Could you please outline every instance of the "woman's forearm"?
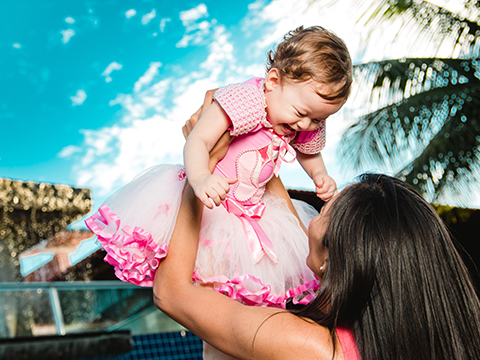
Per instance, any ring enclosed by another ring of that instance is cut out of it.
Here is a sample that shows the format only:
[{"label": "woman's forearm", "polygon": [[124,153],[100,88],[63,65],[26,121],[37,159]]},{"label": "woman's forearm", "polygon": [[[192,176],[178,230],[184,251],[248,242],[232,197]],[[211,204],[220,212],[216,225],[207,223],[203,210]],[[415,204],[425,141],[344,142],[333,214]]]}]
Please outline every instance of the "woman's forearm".
[{"label": "woman's forearm", "polygon": [[198,246],[198,240],[202,209],[202,204],[195,196],[191,187],[186,183],[179,213],[169,246],[168,255],[162,262],[157,271],[153,286],[154,299],[157,306],[162,309],[168,310],[171,302],[175,303],[176,290],[183,285],[192,285],[192,277]]},{"label": "woman's forearm", "polygon": [[298,219],[300,226],[308,236],[308,231],[307,229],[301,220],[298,214],[288,193],[279,177],[274,176],[267,184],[266,190],[270,192],[275,194],[286,201],[288,207],[294,216]]},{"label": "woman's forearm", "polygon": [[[271,310],[262,308],[249,308],[213,290],[193,285],[192,278],[198,244],[198,239],[201,216],[201,204],[197,199],[188,183],[184,191],[177,221],[170,244],[167,257],[161,263],[156,273],[153,286],[154,302],[157,307],[173,319],[218,349],[237,358],[254,358],[252,345],[255,331],[264,320],[264,316],[257,316],[257,312],[269,314]],[[236,324],[239,328],[231,327],[232,323]]]}]

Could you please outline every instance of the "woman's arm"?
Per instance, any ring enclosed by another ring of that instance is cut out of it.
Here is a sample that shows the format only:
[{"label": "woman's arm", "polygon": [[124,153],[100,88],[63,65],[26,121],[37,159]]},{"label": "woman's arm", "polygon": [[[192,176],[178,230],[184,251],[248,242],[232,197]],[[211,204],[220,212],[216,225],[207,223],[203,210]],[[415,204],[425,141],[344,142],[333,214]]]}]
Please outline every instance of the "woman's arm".
[{"label": "woman's arm", "polygon": [[331,359],[332,345],[328,329],[301,319],[281,309],[247,306],[209,289],[192,285],[192,277],[198,244],[198,238],[201,216],[201,204],[187,184],[184,192],[176,225],[170,243],[167,257],[161,263],[156,273],[153,288],[155,305],[173,319],[216,348],[238,359]]},{"label": "woman's arm", "polygon": [[271,192],[275,194],[286,201],[289,209],[297,218],[301,227],[308,237],[308,231],[307,229],[301,220],[293,204],[291,199],[280,178],[281,177],[273,176],[271,180],[267,183],[266,187],[267,191]]}]

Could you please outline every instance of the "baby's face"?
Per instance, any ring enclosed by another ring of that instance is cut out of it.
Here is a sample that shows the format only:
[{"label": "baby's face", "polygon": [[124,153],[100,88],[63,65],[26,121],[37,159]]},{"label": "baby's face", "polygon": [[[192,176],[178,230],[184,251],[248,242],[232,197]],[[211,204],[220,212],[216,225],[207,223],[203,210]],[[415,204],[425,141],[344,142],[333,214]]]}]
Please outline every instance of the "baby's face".
[{"label": "baby's face", "polygon": [[273,79],[268,77],[272,71],[277,69],[272,69],[267,76],[265,80],[265,93],[267,106],[266,110],[268,119],[273,126],[273,130],[280,135],[289,135],[299,131],[313,131],[331,115],[337,112],[342,106],[344,102],[332,102],[321,97],[317,94],[317,90],[321,93],[329,93],[335,88],[331,85],[326,85],[317,83],[312,80],[305,82],[294,82],[290,80],[284,79],[282,83],[273,76]]}]

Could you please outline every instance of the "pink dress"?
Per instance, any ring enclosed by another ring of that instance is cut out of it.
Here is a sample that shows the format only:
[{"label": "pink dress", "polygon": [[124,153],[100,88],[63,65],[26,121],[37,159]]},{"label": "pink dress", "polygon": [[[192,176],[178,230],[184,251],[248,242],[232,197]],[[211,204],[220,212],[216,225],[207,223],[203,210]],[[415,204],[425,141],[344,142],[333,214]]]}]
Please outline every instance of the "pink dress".
[{"label": "pink dress", "polygon": [[347,329],[341,328],[336,328],[337,335],[343,352],[344,360],[360,360],[360,356],[357,348],[355,344],[353,335],[351,331]]},{"label": "pink dress", "polygon": [[[229,131],[236,137],[232,142],[225,157],[217,164],[214,173],[227,177],[238,178],[238,182],[233,184],[222,206],[212,209],[204,208],[194,278],[196,282],[213,283],[216,290],[249,305],[284,307],[288,300],[298,303],[309,303],[319,285],[315,276],[305,264],[308,253],[308,240],[297,219],[289,210],[285,201],[265,191],[265,185],[278,172],[283,161],[290,162],[295,158],[294,146],[298,151],[311,154],[317,153],[324,147],[325,129],[324,124],[316,131],[299,133],[293,140],[273,132],[266,116],[262,78],[254,78],[245,83],[225,86],[215,93],[215,99],[228,114],[233,124]],[[95,234],[107,253],[105,260],[115,267],[116,275],[122,280],[142,286],[152,286],[155,272],[160,260],[165,257],[178,212],[183,188],[186,181],[184,167],[176,165],[158,165],[138,176],[100,207],[98,212],[86,220],[86,224]],[[305,203],[293,201],[305,227],[317,213],[312,207]]]}]

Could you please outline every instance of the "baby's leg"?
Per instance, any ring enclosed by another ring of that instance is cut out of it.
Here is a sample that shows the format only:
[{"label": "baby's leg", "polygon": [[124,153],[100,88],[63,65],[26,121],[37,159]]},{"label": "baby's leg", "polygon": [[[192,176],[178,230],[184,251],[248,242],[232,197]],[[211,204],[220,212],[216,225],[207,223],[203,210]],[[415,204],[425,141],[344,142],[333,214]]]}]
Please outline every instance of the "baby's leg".
[{"label": "baby's leg", "polygon": [[233,358],[226,354],[213,347],[209,344],[205,342],[203,342],[203,359],[210,360],[235,360],[237,359]]}]

